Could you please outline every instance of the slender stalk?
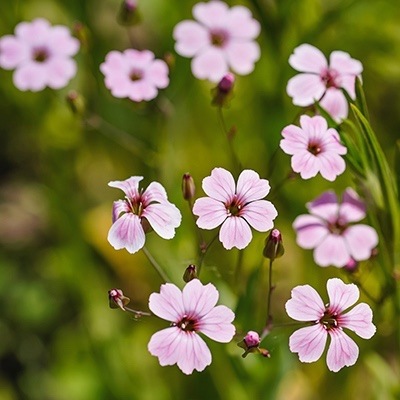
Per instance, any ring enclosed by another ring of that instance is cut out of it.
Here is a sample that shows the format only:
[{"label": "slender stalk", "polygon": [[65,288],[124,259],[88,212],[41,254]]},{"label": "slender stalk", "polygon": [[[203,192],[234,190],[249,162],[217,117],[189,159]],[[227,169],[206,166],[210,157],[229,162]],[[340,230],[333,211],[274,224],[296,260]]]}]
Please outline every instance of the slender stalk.
[{"label": "slender stalk", "polygon": [[135,318],[139,318],[143,316],[152,316],[152,314],[148,312],[145,312],[131,309],[131,308],[125,306],[124,309],[129,312],[134,314],[135,316]]},{"label": "slender stalk", "polygon": [[269,267],[268,286],[267,303],[266,322],[261,335],[260,339],[261,341],[269,334],[272,329],[272,316],[270,315],[271,299],[272,291],[274,290],[274,286],[272,284],[272,268],[273,260],[271,259],[270,258]]},{"label": "slender stalk", "polygon": [[163,269],[157,262],[146,247],[143,247],[143,251],[147,258],[161,278],[164,282],[169,282],[171,281]]},{"label": "slender stalk", "polygon": [[205,249],[201,249],[201,254],[200,254],[198,263],[197,268],[197,273],[199,277],[201,269],[205,257],[208,251],[211,246],[215,241],[219,234],[217,233],[213,238],[204,248]]}]

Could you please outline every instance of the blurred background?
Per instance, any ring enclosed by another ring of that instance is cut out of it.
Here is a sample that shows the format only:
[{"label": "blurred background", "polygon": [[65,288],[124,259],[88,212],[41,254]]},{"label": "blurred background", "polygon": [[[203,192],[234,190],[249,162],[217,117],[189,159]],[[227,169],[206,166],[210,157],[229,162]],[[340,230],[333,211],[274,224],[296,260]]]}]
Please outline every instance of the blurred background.
[{"label": "blurred background", "polygon": [[[336,374],[328,371],[324,356],[314,364],[303,364],[288,350],[288,338],[295,328],[276,328],[262,343],[272,354],[270,359],[250,354],[245,360],[236,344],[248,330],[261,330],[265,321],[268,265],[262,254],[266,234],[255,232],[250,246],[240,253],[235,249],[228,252],[217,242],[204,259],[202,282],[212,281],[220,291],[220,303],[237,310],[237,340],[222,345],[206,339],[213,355],[213,363],[203,372],[186,376],[176,367],[162,367],[146,348],[151,335],[169,324],[155,318],[133,319],[131,315],[108,308],[107,290],[117,286],[130,298],[133,309],[147,311],[148,295],[159,290],[161,281],[142,252],[131,255],[124,250],[116,251],[107,242],[113,201],[123,197],[123,193],[106,185],[111,180],[123,180],[133,175],[144,175],[144,187],[154,180],[164,184],[170,199],[181,211],[184,219],[173,240],[166,241],[151,233],[145,239],[148,248],[178,286],[183,287],[182,274],[188,265],[197,262],[198,249],[195,225],[181,193],[181,176],[188,171],[194,178],[200,198],[202,179],[218,166],[234,170],[227,143],[211,101],[212,84],[192,77],[189,60],[174,53],[173,28],[180,20],[192,18],[193,1],[137,0],[142,22],[129,29],[117,23],[121,0],[18,0],[0,2],[0,36],[13,33],[16,23],[41,17],[69,27],[83,41],[77,59],[78,73],[66,88],[58,91],[21,92],[12,85],[12,71],[0,70],[0,164],[0,312],[0,398],[5,400],[220,399],[338,399],[400,399],[399,320],[390,301],[377,306],[362,294],[360,299],[372,305],[377,333],[371,340],[355,339],[361,351],[357,364]],[[339,194],[348,186],[356,187],[348,171],[332,184],[318,177],[308,181],[293,179],[274,191],[290,171],[290,158],[278,149],[282,128],[294,121],[300,110],[292,105],[285,91],[287,80],[296,73],[286,62],[296,45],[310,42],[328,55],[332,50],[344,50],[364,64],[363,81],[373,127],[391,164],[400,129],[400,9],[396,0],[234,0],[229,5],[242,4],[250,8],[263,27],[258,40],[263,53],[252,74],[237,78],[234,96],[224,114],[227,126],[237,128],[233,146],[244,168],[251,168],[270,181],[272,192],[268,197],[279,210],[276,226],[282,232],[286,254],[274,263],[272,313],[276,322],[290,322],[283,308],[294,286],[311,283],[327,302],[326,279],[337,276],[350,281],[344,270],[316,267],[311,252],[297,247],[291,224],[296,216],[306,212],[304,204],[331,187]],[[152,50],[158,58],[166,57],[171,61],[170,84],[154,101],[144,104],[113,98],[105,87],[99,67],[108,52],[132,47]],[[364,264],[361,278],[374,295],[380,291],[379,258]],[[77,90],[86,102],[85,116],[75,115],[64,100],[70,90]],[[216,233],[205,231],[205,236],[209,241]]]}]

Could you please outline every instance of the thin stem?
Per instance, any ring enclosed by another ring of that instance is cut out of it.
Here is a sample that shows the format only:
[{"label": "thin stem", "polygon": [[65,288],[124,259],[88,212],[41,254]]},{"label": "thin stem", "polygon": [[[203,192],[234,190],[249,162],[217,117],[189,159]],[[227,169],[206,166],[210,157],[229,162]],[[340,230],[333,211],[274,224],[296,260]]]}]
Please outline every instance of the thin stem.
[{"label": "thin stem", "polygon": [[215,241],[219,234],[217,233],[213,238],[204,248],[205,249],[201,249],[201,254],[200,254],[198,263],[197,267],[198,267],[197,271],[198,277],[200,274],[201,268],[206,254],[211,246]]},{"label": "thin stem", "polygon": [[201,255],[203,249],[205,245],[205,242],[201,229],[197,227],[196,222],[196,216],[193,212],[193,203],[192,199],[189,199],[187,200],[191,215],[193,219],[194,223],[195,230],[198,237],[198,238],[200,253]]},{"label": "thin stem", "polygon": [[271,297],[272,291],[274,290],[274,286],[272,286],[272,267],[273,261],[274,260],[270,259],[269,266],[268,288],[267,301],[267,305],[266,322],[264,327],[262,333],[260,340],[262,340],[269,334],[272,329],[272,316],[270,315]]},{"label": "thin stem", "polygon": [[164,282],[169,282],[171,281],[163,269],[157,262],[146,247],[143,247],[143,251],[147,258]]},{"label": "thin stem", "polygon": [[134,314],[135,316],[135,318],[139,318],[143,316],[152,316],[152,314],[148,312],[145,312],[131,309],[131,308],[125,306],[124,309],[129,312]]}]

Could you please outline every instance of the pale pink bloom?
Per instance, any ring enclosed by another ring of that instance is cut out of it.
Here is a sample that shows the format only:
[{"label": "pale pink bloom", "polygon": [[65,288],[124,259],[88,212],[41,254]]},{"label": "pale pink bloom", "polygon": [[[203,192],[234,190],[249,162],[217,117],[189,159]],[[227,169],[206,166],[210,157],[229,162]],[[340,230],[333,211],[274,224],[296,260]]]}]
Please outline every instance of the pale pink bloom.
[{"label": "pale pink bloom", "polygon": [[232,173],[222,168],[214,168],[210,176],[203,179],[202,185],[204,192],[210,197],[204,197],[197,199],[193,207],[193,213],[199,217],[196,223],[201,229],[213,229],[220,225],[219,239],[226,249],[236,248],[243,249],[250,243],[252,236],[250,226],[261,232],[265,232],[273,228],[273,221],[277,215],[277,211],[272,203],[262,199],[269,193],[270,187],[268,180],[260,178],[256,172],[251,170],[243,170],[236,185]]},{"label": "pale pink bloom", "polygon": [[333,191],[327,191],[306,206],[311,215],[299,215],[293,223],[293,227],[297,232],[297,244],[306,249],[314,249],[314,259],[317,264],[324,267],[331,265],[338,267],[344,267],[350,263],[370,259],[372,250],[378,245],[378,236],[374,228],[363,224],[352,224],[366,217],[366,207],[354,190],[347,188],[343,195],[341,204]]},{"label": "pale pink bloom", "polygon": [[291,293],[291,298],[287,301],[285,306],[288,314],[293,319],[310,323],[311,325],[295,331],[289,338],[289,346],[291,351],[298,354],[300,361],[308,363],[317,361],[321,356],[325,348],[328,336],[331,338],[327,354],[327,365],[329,370],[336,372],[346,366],[353,366],[358,359],[359,349],[355,342],[344,332],[343,328],[349,329],[364,339],[369,339],[375,334],[376,328],[372,322],[372,309],[365,303],[360,303],[349,311],[344,312],[350,307],[356,303],[359,298],[359,290],[355,284],[347,284],[337,278],[327,280],[327,287],[329,302],[326,306],[315,289],[309,285],[296,286]]},{"label": "pale pink bloom", "polygon": [[41,17],[30,22],[21,22],[15,28],[15,36],[11,35],[6,35],[0,38],[0,67],[10,70],[15,69],[13,76],[13,80],[14,84],[19,90],[24,91],[30,90],[35,92],[42,90],[47,87],[54,89],[59,89],[66,86],[70,80],[74,77],[77,71],[77,66],[75,61],[71,57],[75,55],[79,49],[79,41],[71,36],[70,32],[67,27],[59,25],[51,26],[49,22]]},{"label": "pale pink bloom", "polygon": [[300,106],[309,106],[319,101],[321,106],[338,122],[346,118],[348,114],[348,104],[345,96],[342,91],[343,88],[353,100],[355,98],[355,79],[362,73],[363,69],[362,64],[358,60],[351,58],[348,53],[341,51],[333,51],[330,56],[329,63],[323,53],[315,47],[309,44],[302,44],[295,49],[289,60],[289,64],[295,69],[301,73],[290,79],[287,85],[287,94],[293,98],[293,104]]},{"label": "pale pink bloom", "polygon": [[173,36],[176,41],[175,48],[178,53],[185,57],[193,58],[191,65],[193,75],[199,79],[207,79],[213,82],[219,82],[230,69],[239,75],[247,75],[253,71],[255,62],[260,58],[260,47],[254,40],[260,33],[260,24],[252,16],[250,10],[243,6],[239,5],[229,8],[223,1],[211,1],[207,3],[199,2],[193,8],[193,15],[196,21],[188,20],[182,21],[175,26]]},{"label": "pale pink bloom", "polygon": [[300,118],[300,127],[293,125],[286,126],[282,132],[283,138],[279,145],[286,154],[292,155],[291,164],[293,171],[299,173],[303,179],[308,179],[313,177],[320,173],[325,180],[334,181],[336,177],[344,172],[346,167],[344,159],[340,156],[347,153],[346,147],[341,144],[338,132],[332,128],[328,128],[327,122],[323,117],[319,116],[310,117],[303,114]]},{"label": "pale pink bloom", "polygon": [[163,186],[157,182],[152,182],[143,192],[142,188],[139,192],[139,182],[144,178],[140,176],[133,176],[123,181],[112,181],[107,184],[111,187],[121,189],[126,195],[124,200],[115,201],[113,205],[113,224],[110,229],[108,235],[108,242],[117,250],[125,248],[128,252],[133,254],[142,248],[145,243],[145,235],[151,228],[160,236],[165,239],[170,239],[174,237],[176,228],[181,224],[181,213],[173,204],[168,201],[167,194]]},{"label": "pale pink bloom", "polygon": [[227,343],[232,340],[235,333],[235,328],[232,322],[235,316],[233,312],[227,307],[222,305],[216,306],[219,296],[217,289],[211,283],[204,285],[197,279],[193,279],[185,285],[183,291],[173,284],[168,283],[161,286],[160,293],[152,293],[149,299],[149,308],[154,314],[163,319],[171,322],[171,326],[156,333],[152,336],[148,345],[149,352],[158,358],[161,366],[177,364],[183,373],[190,374],[195,370],[202,371],[211,363],[212,359],[210,350],[198,333],[202,333],[208,337],[218,342]]},{"label": "pale pink bloom", "polygon": [[114,97],[121,98],[128,98],[134,101],[139,102],[143,100],[148,101],[156,97],[159,89],[167,87],[169,83],[167,64],[163,60],[155,59],[154,53],[148,50],[141,51],[133,49],[128,49],[123,52],[114,51],[109,52],[106,56],[105,62],[100,65],[100,70],[105,76],[105,85],[111,92]]}]

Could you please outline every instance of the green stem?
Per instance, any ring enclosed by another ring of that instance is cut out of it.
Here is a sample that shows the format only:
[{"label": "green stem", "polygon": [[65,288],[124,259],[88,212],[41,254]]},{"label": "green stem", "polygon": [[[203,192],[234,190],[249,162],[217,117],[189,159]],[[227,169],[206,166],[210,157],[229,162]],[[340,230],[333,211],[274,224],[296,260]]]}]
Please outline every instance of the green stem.
[{"label": "green stem", "polygon": [[205,256],[207,253],[212,244],[214,243],[219,234],[218,232],[213,238],[204,248],[203,250],[201,247],[201,254],[200,254],[198,263],[197,268],[197,274],[199,277],[201,269]]},{"label": "green stem", "polygon": [[147,258],[161,278],[164,282],[169,282],[171,281],[163,269],[157,262],[146,247],[143,247],[143,251]]},{"label": "green stem", "polygon": [[273,261],[274,260],[270,259],[269,266],[268,286],[267,303],[266,322],[264,327],[262,333],[260,340],[262,341],[270,332],[272,329],[272,317],[270,314],[271,299],[272,291],[274,290],[274,286],[272,286],[272,267]]},{"label": "green stem", "polygon": [[131,309],[131,308],[125,306],[124,309],[129,312],[134,314],[135,316],[135,318],[139,318],[143,316],[152,316],[152,314],[147,312],[140,311]]}]

